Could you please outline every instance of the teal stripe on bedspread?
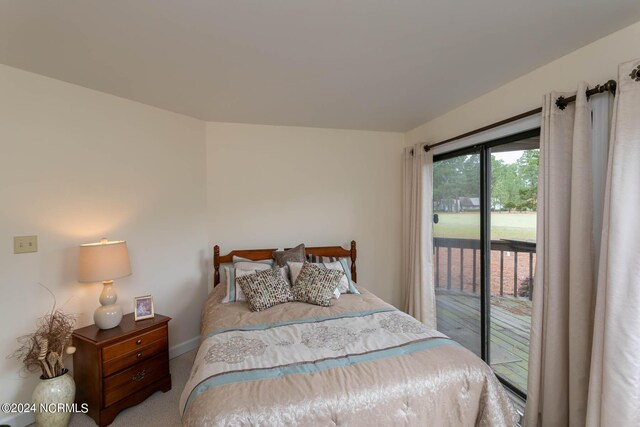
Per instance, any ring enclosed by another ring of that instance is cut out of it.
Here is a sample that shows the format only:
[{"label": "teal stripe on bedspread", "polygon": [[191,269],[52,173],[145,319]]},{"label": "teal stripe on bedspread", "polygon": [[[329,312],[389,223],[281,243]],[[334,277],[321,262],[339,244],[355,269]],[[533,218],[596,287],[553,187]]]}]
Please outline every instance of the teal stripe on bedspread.
[{"label": "teal stripe on bedspread", "polygon": [[225,373],[210,377],[202,382],[192,390],[183,410],[183,414],[194,400],[201,394],[211,388],[228,384],[249,381],[276,378],[294,374],[311,374],[334,368],[354,365],[359,363],[380,360],[410,354],[415,352],[447,345],[460,346],[456,342],[448,338],[435,337],[415,341],[395,347],[359,354],[352,354],[334,358],[309,362],[300,364],[295,364],[269,368],[263,368]]},{"label": "teal stripe on bedspread", "polygon": [[313,323],[329,320],[344,318],[362,317],[377,313],[397,311],[399,310],[392,307],[390,308],[384,308],[338,314],[329,316],[314,317],[278,322],[247,326],[238,326],[221,328],[215,329],[207,334],[205,339],[224,332],[233,331],[243,331],[262,330],[269,329],[274,327],[290,325],[296,324]]}]

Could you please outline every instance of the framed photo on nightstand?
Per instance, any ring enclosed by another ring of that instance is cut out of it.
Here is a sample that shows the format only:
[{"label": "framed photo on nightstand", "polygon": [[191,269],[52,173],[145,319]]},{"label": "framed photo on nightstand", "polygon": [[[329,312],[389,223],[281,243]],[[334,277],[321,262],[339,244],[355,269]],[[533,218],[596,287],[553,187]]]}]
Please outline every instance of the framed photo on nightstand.
[{"label": "framed photo on nightstand", "polygon": [[145,295],[147,296],[134,297],[134,320],[136,321],[145,319],[149,319],[154,317],[154,309],[153,300],[151,295]]}]

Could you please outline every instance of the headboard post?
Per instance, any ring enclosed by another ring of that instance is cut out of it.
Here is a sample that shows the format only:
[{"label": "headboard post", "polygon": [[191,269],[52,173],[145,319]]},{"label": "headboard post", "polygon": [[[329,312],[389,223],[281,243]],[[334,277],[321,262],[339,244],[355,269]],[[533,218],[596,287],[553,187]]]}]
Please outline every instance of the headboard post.
[{"label": "headboard post", "polygon": [[351,261],[351,266],[352,280],[357,283],[357,276],[356,263],[357,253],[356,244],[355,240],[352,240],[351,243],[350,257]]},{"label": "headboard post", "polygon": [[220,248],[217,244],[214,247],[214,260],[213,258],[214,264],[214,287],[217,286],[220,282],[220,274],[219,270],[220,266]]}]

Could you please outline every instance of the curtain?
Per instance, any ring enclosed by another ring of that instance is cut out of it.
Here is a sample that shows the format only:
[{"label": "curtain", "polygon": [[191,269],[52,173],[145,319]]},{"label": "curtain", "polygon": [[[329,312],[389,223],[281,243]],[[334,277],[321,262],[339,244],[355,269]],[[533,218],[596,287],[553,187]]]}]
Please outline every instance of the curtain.
[{"label": "curtain", "polygon": [[604,201],[607,169],[608,165],[609,139],[611,128],[612,113],[615,99],[613,95],[606,93],[591,97],[590,102],[592,109],[593,131],[593,164],[592,168],[593,174],[593,200],[594,212],[593,225],[594,247],[596,251],[595,265],[597,266],[599,262],[599,249],[601,245],[602,222],[604,211]]},{"label": "curtain", "polygon": [[433,157],[431,152],[425,152],[420,143],[412,147],[406,147],[404,153],[403,206],[403,276],[404,310],[430,328],[436,329],[435,296],[433,282],[433,266],[432,257],[433,251],[432,228],[432,181]]},{"label": "curtain", "polygon": [[615,102],[613,123],[610,144],[598,277],[592,360],[589,390],[587,426],[625,426],[638,425],[640,421],[640,224],[639,216],[640,210],[640,80],[640,59],[619,65],[618,91]]},{"label": "curtain", "polygon": [[525,425],[529,427],[538,426],[585,426],[592,337],[595,285],[593,230],[592,135],[591,108],[585,94],[588,85],[582,82],[577,89],[576,102],[561,110],[554,104],[557,97],[564,94],[554,93],[545,95],[543,102],[540,149],[538,196],[536,268],[534,279],[532,319],[531,325],[527,401],[525,412]]}]

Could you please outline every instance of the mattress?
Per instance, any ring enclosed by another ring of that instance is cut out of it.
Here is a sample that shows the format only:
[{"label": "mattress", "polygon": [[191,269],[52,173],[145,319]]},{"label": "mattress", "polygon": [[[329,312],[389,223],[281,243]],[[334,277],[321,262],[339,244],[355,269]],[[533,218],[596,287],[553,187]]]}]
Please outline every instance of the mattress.
[{"label": "mattress", "polygon": [[210,295],[203,309],[201,343],[191,373],[180,400],[183,426],[270,426],[289,425],[312,426],[397,426],[515,426],[517,417],[509,399],[490,367],[472,353],[441,333],[427,328],[413,318],[387,304],[360,286],[361,294],[344,294],[329,308],[297,302],[282,304],[260,312],[250,312],[245,302],[221,304],[225,289],[219,285]]}]

